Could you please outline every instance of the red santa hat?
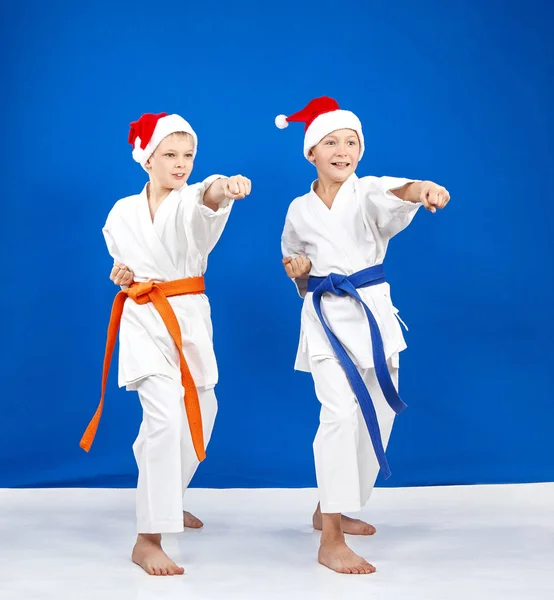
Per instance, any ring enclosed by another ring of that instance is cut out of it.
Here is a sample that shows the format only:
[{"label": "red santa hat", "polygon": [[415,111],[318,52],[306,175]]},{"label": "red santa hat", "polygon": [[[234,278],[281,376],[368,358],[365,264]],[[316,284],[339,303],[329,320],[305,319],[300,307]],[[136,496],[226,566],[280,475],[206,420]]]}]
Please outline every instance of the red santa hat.
[{"label": "red santa hat", "polygon": [[361,123],[358,117],[350,111],[341,110],[336,100],[325,96],[311,100],[304,109],[290,116],[280,115],[276,117],[275,123],[278,128],[283,129],[287,127],[290,122],[305,122],[304,155],[307,159],[309,151],[327,135],[339,129],[352,129],[357,133],[360,143],[360,160],[365,150]]},{"label": "red santa hat", "polygon": [[157,114],[145,113],[138,120],[130,124],[130,131],[128,141],[133,147],[132,155],[135,161],[141,164],[144,168],[147,161],[164,138],[173,133],[182,132],[188,133],[192,136],[194,144],[193,155],[196,155],[198,142],[196,134],[189,123],[183,118],[176,114],[168,115],[164,112]]}]

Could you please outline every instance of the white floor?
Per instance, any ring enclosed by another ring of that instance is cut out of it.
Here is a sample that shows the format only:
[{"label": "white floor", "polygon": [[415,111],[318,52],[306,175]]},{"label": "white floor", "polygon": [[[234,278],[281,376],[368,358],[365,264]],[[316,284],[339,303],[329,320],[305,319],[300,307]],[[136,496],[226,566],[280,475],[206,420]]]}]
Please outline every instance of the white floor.
[{"label": "white floor", "polygon": [[377,567],[377,574],[363,576],[337,575],[316,563],[318,535],[310,526],[310,517],[317,500],[316,490],[189,490],[187,507],[206,522],[205,529],[167,537],[166,551],[187,569],[184,577],[148,577],[128,559],[134,539],[134,492],[130,490],[69,489],[49,490],[0,490],[0,599],[26,600],[43,599],[159,600],[174,598],[186,600],[229,599],[374,600],[554,600],[554,484],[394,489],[377,489],[363,515],[379,529],[373,538],[348,537],[352,547]]}]

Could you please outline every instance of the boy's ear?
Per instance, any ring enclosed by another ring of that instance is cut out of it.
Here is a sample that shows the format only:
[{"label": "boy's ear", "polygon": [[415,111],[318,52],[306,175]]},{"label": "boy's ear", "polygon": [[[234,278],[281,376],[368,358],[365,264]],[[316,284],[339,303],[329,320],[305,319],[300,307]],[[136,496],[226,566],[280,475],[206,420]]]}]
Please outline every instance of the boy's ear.
[{"label": "boy's ear", "polygon": [[152,170],[151,169],[151,158],[148,158],[148,159],[145,164],[145,169],[148,171]]},{"label": "boy's ear", "polygon": [[315,156],[312,149],[310,149],[307,157],[309,161],[313,164],[315,164]]}]

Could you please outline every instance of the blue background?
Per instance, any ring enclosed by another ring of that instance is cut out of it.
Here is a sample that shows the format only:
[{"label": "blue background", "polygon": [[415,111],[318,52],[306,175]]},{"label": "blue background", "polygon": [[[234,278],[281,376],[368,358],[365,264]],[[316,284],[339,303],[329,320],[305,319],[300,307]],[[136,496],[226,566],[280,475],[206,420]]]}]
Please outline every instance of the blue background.
[{"label": "blue background", "polygon": [[2,332],[0,446],[0,486],[134,486],[136,469],[130,448],[141,420],[137,395],[117,389],[114,362],[103,421],[90,455],[78,449],[79,438],[98,401],[105,332],[115,288],[108,278],[111,265],[100,230],[115,200],[140,191],[146,178],[127,145],[128,124],[144,112],[178,112],[190,120],[200,136],[199,153],[191,182],[215,172],[247,175],[254,183],[251,197],[236,205],[228,227],[211,258],[207,276],[221,376],[217,391],[221,408],[207,458],[193,484],[211,487],[315,486],[311,444],[317,427],[318,407],[309,375],[293,372],[301,304],[280,265],[280,236],[288,203],[307,190],[315,171],[302,156],[302,126],[276,130],[273,117],[301,109],[313,96],[330,95],[362,118],[368,149],[357,173],[433,179],[449,188],[453,199],[447,210],[437,215],[420,212],[409,229],[393,240],[386,264],[395,302],[410,327],[407,352],[402,354],[401,389],[410,409],[398,419],[389,450],[393,486],[554,480],[552,309],[554,243],[551,236],[554,151],[552,4],[546,1],[445,0],[263,3],[256,1],[160,4],[139,0],[95,3],[5,1],[2,28],[2,211],[0,236],[2,263]]}]

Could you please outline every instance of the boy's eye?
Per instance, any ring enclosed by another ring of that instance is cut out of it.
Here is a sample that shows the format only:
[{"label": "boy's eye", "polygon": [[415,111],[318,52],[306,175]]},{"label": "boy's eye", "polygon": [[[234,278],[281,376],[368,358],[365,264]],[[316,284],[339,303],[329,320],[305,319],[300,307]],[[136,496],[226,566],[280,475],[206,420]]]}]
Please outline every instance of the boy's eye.
[{"label": "boy's eye", "polygon": [[327,140],[327,145],[335,144],[334,143],[334,141],[330,141],[332,140],[328,141]]},{"label": "boy's eye", "polygon": [[172,153],[166,153],[165,156],[170,157],[174,157],[174,154]]},{"label": "boy's eye", "polygon": [[192,156],[192,153],[190,153],[185,156],[188,158],[192,158],[193,154]]}]

